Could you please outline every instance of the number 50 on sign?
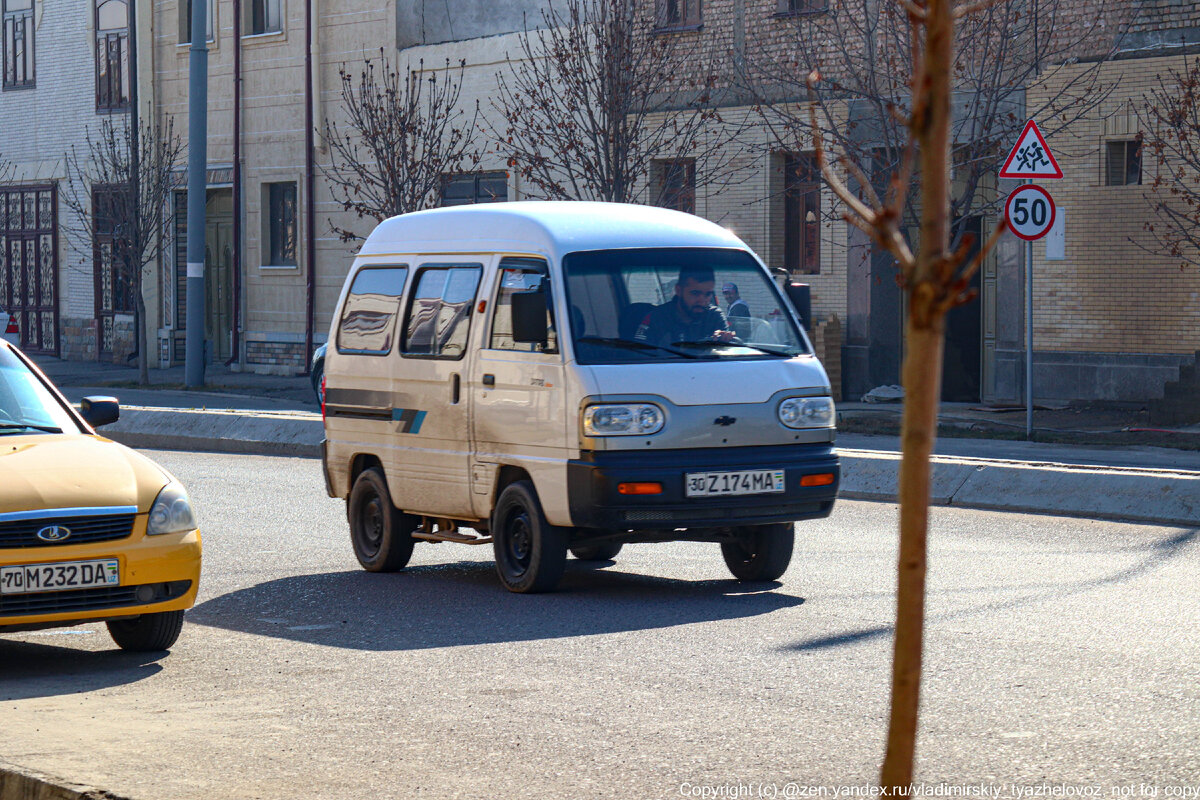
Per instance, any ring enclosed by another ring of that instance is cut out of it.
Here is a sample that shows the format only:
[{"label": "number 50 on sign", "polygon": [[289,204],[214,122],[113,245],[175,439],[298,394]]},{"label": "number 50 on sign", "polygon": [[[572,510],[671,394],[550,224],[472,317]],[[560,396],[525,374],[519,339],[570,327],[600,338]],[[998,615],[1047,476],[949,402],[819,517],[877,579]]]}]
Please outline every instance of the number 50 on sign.
[{"label": "number 50 on sign", "polygon": [[1052,227],[1056,216],[1056,210],[1054,202],[1048,191],[1038,185],[1030,184],[1018,188],[1009,195],[1006,205],[1005,214],[1009,226],[1015,235],[1027,241],[1033,241],[1044,237]]}]

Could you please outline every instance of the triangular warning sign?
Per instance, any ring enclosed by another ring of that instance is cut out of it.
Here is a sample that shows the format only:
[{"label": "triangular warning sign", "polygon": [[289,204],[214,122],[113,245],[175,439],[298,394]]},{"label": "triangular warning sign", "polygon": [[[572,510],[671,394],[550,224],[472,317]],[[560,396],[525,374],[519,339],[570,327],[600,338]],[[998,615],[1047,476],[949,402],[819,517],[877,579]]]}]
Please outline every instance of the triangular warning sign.
[{"label": "triangular warning sign", "polygon": [[1028,179],[1032,178],[1049,179],[1061,179],[1065,176],[1050,150],[1035,121],[1031,119],[1026,124],[1015,146],[1010,153],[999,174],[999,178],[1011,178]]}]

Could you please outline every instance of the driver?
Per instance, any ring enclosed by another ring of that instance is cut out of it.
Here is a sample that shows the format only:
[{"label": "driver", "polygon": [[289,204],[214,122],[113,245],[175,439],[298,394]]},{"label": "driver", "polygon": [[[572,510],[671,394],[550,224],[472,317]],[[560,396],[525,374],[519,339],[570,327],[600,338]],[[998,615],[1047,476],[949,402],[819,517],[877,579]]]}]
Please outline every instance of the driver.
[{"label": "driver", "polygon": [[634,336],[635,340],[661,346],[669,346],[678,342],[696,342],[707,341],[730,342],[735,336],[722,312],[715,304],[715,277],[712,269],[704,267],[684,266],[681,271],[671,300],[650,310],[640,323]]}]

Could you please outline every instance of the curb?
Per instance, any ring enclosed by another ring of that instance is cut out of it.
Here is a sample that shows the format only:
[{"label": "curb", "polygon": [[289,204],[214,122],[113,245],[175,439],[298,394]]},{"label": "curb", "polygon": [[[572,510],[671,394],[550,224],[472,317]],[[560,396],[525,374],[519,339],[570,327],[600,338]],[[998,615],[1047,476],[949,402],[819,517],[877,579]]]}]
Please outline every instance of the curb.
[{"label": "curb", "polygon": [[106,791],[64,781],[5,762],[0,762],[0,800],[129,800],[123,796]]},{"label": "curb", "polygon": [[[932,459],[931,504],[936,505],[1185,526],[1200,526],[1200,472],[1165,468],[1126,468],[1115,466],[935,455]],[[253,411],[229,409],[183,409],[130,406],[121,408],[121,420],[102,429],[102,434],[131,447],[277,456],[320,458],[324,429],[319,413],[303,411]],[[842,466],[841,498],[895,503],[901,453],[896,451],[838,448]]]},{"label": "curb", "polygon": [[[1200,525],[1200,472],[1177,470],[1087,466],[1057,463],[936,456],[932,457],[931,504],[1013,512],[1029,512],[1065,516],[1189,526]],[[895,502],[901,455],[896,452],[841,449],[842,481],[840,498]]]}]

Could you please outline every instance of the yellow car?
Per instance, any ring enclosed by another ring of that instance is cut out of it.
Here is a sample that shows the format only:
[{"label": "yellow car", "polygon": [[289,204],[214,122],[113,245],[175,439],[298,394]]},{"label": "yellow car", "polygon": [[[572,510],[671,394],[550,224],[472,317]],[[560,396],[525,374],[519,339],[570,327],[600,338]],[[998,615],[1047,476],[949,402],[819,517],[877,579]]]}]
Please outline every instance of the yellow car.
[{"label": "yellow car", "polygon": [[78,413],[31,362],[12,345],[0,339],[0,633],[64,626],[104,620],[116,644],[126,650],[164,650],[172,646],[180,634],[185,610],[194,605],[201,571],[201,543],[197,522],[185,490],[173,476],[145,456],[96,434],[94,428],[117,420],[120,411],[114,398],[85,398]]}]

